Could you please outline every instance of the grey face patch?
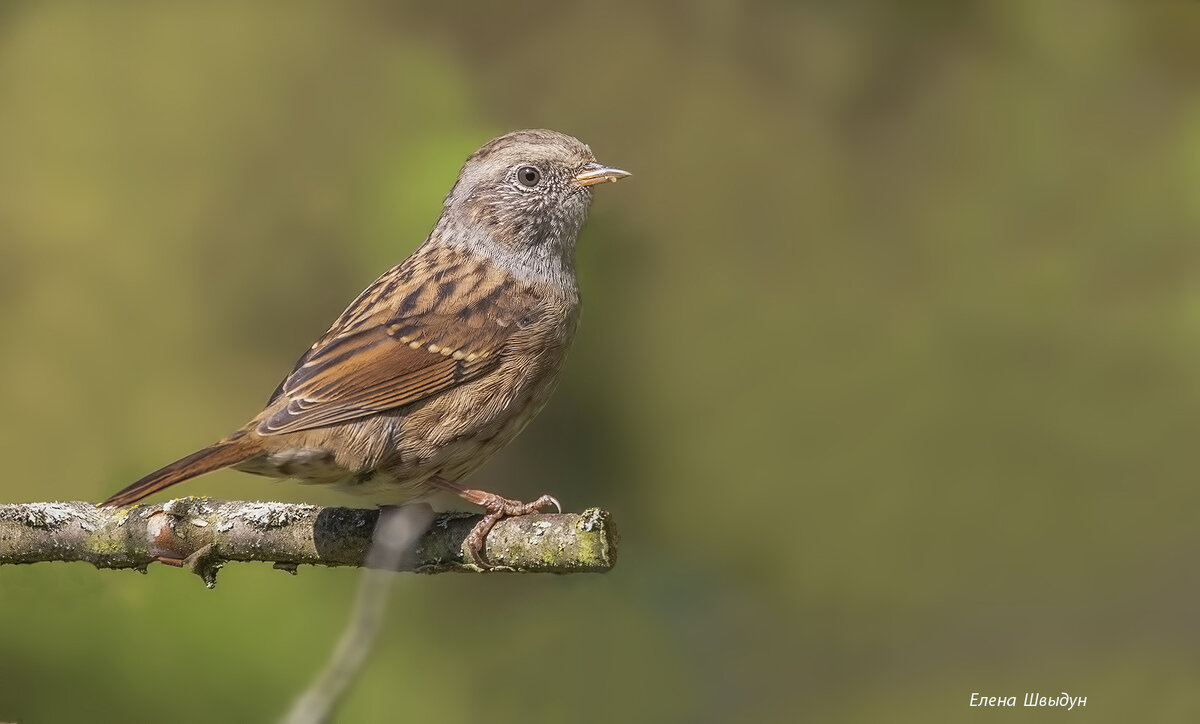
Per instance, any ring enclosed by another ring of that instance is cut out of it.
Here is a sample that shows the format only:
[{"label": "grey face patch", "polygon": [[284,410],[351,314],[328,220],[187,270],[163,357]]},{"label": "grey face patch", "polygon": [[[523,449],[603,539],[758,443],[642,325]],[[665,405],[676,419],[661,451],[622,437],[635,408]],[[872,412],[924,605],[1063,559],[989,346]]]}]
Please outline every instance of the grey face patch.
[{"label": "grey face patch", "polygon": [[[490,142],[468,159],[453,190],[447,197],[443,215],[428,243],[444,243],[484,255],[520,281],[552,284],[575,290],[573,269],[576,237],[585,220],[591,199],[591,190],[570,183],[579,171],[596,160],[588,147],[572,137],[546,130],[517,131]],[[537,168],[540,178],[535,186],[521,183],[520,172],[527,167]]]}]

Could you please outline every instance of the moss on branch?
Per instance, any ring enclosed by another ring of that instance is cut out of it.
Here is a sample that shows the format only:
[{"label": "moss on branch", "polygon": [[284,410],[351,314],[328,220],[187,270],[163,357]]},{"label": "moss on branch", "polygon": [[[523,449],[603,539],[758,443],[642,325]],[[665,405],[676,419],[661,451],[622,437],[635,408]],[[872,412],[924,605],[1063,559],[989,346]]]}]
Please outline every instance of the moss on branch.
[{"label": "moss on branch", "polygon": [[[88,502],[31,503],[0,505],[0,565],[56,561],[86,561],[100,568],[145,570],[151,562],[179,562],[213,585],[216,571],[227,562],[264,561],[294,573],[298,565],[363,566],[380,513],[374,509],[326,508],[301,504],[225,501],[188,497],[159,504],[103,510]],[[505,519],[496,524],[487,539],[485,552],[489,561],[501,571],[565,573],[608,571],[615,563],[618,537],[609,513],[593,508],[578,514],[536,514]],[[481,516],[461,513],[437,514],[417,545],[414,569],[419,572],[477,571],[462,543]]]}]

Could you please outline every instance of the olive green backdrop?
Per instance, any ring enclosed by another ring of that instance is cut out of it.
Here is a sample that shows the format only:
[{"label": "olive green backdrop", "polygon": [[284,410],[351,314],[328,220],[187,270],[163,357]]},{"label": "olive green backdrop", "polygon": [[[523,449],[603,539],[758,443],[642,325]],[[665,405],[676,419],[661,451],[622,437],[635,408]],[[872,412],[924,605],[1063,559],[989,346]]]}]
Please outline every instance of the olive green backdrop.
[{"label": "olive green backdrop", "polygon": [[[1060,711],[970,709],[970,693],[1086,695],[1089,721],[1196,721],[1200,716],[1197,435],[1200,421],[1200,8],[1196,3],[1033,0],[881,3],[713,2],[496,3],[436,9],[432,3],[186,3],[5,2],[0,14],[0,501],[99,499],[153,468],[223,435],[255,412],[297,356],[363,286],[423,240],[463,159],[485,140],[515,127],[549,127],[577,135],[634,178],[599,190],[578,253],[586,310],[562,386],[543,417],[471,482],[515,497],[554,492],[569,508],[608,507],[623,531],[622,560],[608,576],[401,576],[376,653],[338,721],[653,722],[937,721],[1067,717]],[[0,568],[0,721],[268,721],[278,716],[330,652],[358,581],[354,570],[303,569],[295,579],[262,565],[229,566],[215,592],[176,569],[100,573],[83,564]],[[353,504],[330,493],[224,472],[179,487],[181,494]]]}]

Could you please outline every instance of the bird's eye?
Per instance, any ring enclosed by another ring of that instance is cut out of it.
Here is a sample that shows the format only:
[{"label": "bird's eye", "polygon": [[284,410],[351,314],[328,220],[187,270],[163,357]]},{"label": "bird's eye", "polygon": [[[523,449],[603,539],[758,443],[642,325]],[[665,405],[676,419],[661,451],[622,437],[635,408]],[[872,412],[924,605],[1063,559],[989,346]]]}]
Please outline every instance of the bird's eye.
[{"label": "bird's eye", "polygon": [[529,187],[535,187],[541,181],[541,173],[537,168],[530,166],[520,168],[517,172],[517,178],[522,185]]}]

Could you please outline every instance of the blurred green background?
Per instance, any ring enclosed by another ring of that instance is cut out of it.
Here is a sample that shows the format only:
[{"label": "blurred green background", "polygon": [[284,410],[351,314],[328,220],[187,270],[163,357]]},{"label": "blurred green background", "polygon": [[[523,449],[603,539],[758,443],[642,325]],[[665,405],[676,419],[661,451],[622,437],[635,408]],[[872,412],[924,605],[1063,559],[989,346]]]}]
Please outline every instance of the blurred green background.
[{"label": "blurred green background", "polygon": [[[634,178],[599,190],[579,250],[586,313],[558,395],[522,438],[471,479],[477,486],[524,498],[551,490],[573,511],[596,505],[612,510],[624,537],[620,563],[609,575],[401,577],[378,649],[338,721],[655,722],[947,721],[983,716],[969,696],[1067,692],[1086,697],[1092,721],[1197,721],[1200,670],[1196,434],[1200,422],[1200,5],[1093,0],[471,4],[439,9],[428,3],[165,3],[11,2],[0,5],[0,340],[2,500],[100,499],[142,474],[223,435],[254,414],[295,359],[367,282],[412,251],[431,227],[462,160],[485,140],[517,127],[549,127],[576,135]],[[0,568],[0,721],[271,721],[324,662],[344,622],[357,580],[355,570],[303,569],[295,579],[260,565],[229,566],[215,592],[177,569],[100,573],[83,564]],[[226,471],[180,487],[178,494],[354,504],[334,494]],[[1019,708],[996,718],[1066,716]]]}]

